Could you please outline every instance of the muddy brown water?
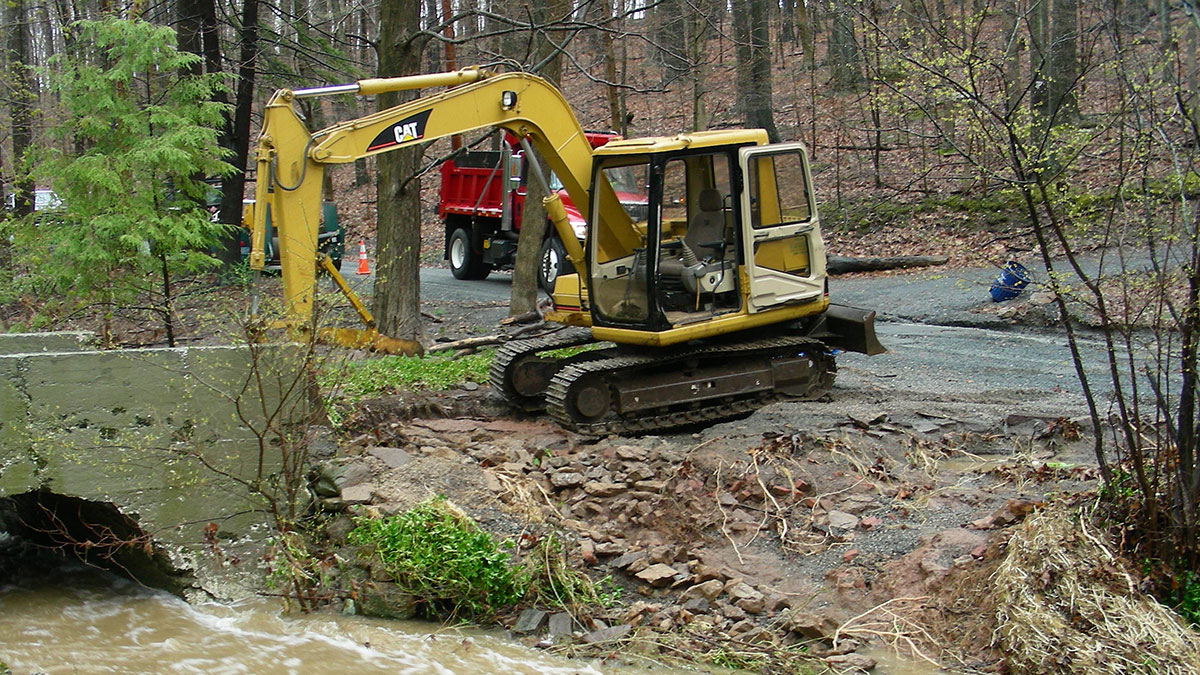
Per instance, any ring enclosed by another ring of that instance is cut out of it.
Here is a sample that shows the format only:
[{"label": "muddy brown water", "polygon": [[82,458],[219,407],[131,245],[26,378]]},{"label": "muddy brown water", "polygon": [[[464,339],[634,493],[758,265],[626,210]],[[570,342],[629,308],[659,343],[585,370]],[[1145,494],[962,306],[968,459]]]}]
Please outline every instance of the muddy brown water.
[{"label": "muddy brown water", "polygon": [[[17,675],[157,673],[249,674],[260,675],[326,673],[574,675],[610,674],[721,673],[730,671],[602,664],[569,660],[516,643],[495,632],[455,628],[432,629],[429,623],[389,621],[354,616],[280,614],[279,602],[264,597],[231,604],[189,604],[172,595],[147,588],[113,574],[77,565],[65,565],[38,576],[0,581],[0,659]],[[875,672],[910,675],[944,672],[923,662],[904,659],[881,647],[866,651],[881,663]]]},{"label": "muddy brown water", "polygon": [[297,673],[513,673],[577,675],[652,672],[567,660],[484,631],[441,627],[426,623],[386,621],[353,616],[280,614],[278,601],[260,598],[233,604],[189,604],[167,593],[147,589],[115,575],[72,564],[36,577],[0,579],[0,658],[16,674],[135,673],[274,674]]}]

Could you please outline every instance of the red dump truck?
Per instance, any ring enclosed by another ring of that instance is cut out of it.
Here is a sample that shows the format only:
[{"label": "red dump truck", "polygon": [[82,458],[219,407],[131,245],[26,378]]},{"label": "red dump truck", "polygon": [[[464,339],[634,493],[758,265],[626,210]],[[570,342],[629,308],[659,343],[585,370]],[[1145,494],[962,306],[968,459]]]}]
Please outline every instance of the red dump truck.
[{"label": "red dump truck", "polygon": [[[526,191],[527,167],[519,140],[507,133],[499,151],[468,151],[442,164],[438,214],[444,225],[445,235],[444,258],[449,261],[453,275],[459,280],[476,280],[486,278],[491,271],[513,269]],[[559,275],[574,272],[553,227],[549,227],[541,248],[538,284],[549,293]],[[557,178],[551,173],[550,188],[558,192],[577,236],[581,241],[585,238],[587,224]],[[586,132],[586,136],[593,149],[620,137],[612,132]]]}]

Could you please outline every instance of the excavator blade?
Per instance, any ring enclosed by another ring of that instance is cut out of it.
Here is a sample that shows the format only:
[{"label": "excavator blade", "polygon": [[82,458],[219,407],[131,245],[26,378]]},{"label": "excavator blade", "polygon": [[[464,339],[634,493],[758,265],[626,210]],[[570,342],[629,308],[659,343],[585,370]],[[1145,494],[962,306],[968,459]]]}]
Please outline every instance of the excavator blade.
[{"label": "excavator blade", "polygon": [[831,303],[821,320],[809,336],[818,339],[833,348],[870,355],[875,355],[887,352],[886,348],[878,341],[874,326],[876,312]]}]

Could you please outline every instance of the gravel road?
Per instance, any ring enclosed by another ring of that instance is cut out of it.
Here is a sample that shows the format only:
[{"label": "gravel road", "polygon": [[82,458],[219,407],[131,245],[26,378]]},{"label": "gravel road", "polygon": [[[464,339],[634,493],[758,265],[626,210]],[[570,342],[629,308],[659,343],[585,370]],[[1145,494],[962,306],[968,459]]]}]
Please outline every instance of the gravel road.
[{"label": "gravel road", "polygon": [[[998,271],[993,268],[942,269],[933,268],[898,274],[831,278],[831,298],[842,304],[877,310],[877,331],[889,354],[869,358],[851,353],[839,355],[839,387],[857,386],[909,391],[932,397],[970,396],[996,402],[1029,402],[1061,407],[1072,414],[1083,414],[1080,390],[1064,336],[1054,328],[1024,326],[995,312],[1001,307],[991,301],[987,292]],[[421,272],[423,307],[428,314],[448,317],[440,332],[450,338],[490,331],[506,315],[512,276],[497,273],[482,281],[456,281],[447,269],[425,268]],[[1086,366],[1090,374],[1104,375],[1106,351],[1098,339],[1086,336],[1081,341]],[[354,277],[352,283],[369,293],[371,277]],[[1030,263],[1035,279],[1044,278],[1044,270]]]}]

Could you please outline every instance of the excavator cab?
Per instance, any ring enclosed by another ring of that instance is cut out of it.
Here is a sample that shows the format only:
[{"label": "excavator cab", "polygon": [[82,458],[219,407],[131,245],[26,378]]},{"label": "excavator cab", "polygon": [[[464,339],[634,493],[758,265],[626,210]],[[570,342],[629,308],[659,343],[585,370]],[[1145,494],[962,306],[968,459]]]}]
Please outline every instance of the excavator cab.
[{"label": "excavator cab", "polygon": [[[663,345],[733,332],[762,321],[756,315],[779,310],[797,317],[826,310],[824,257],[805,154],[800,144],[766,144],[765,133],[758,130],[704,132],[669,138],[617,141],[597,150],[592,179],[593,200],[588,251],[592,327],[616,341]],[[638,215],[615,207],[603,196],[623,189],[632,173],[648,195],[649,208]]]}]

